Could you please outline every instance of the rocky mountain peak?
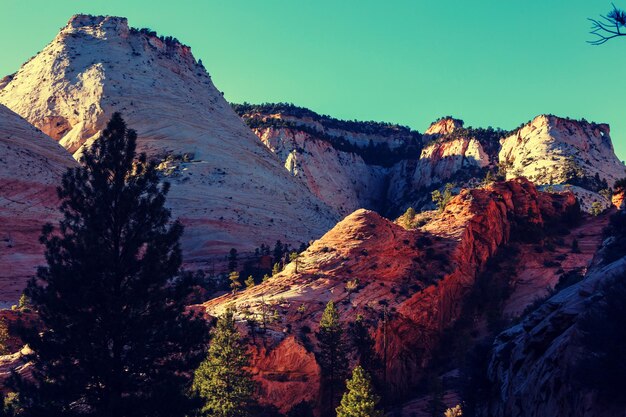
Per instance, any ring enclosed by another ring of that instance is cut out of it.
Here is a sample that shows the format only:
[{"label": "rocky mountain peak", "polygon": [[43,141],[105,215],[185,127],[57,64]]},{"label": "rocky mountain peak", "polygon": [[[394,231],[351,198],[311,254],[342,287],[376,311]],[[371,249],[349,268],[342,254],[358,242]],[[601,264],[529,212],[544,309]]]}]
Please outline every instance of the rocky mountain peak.
[{"label": "rocky mountain peak", "polygon": [[584,120],[574,120],[551,115],[540,115],[535,118],[501,141],[501,147],[498,158],[501,165],[506,168],[507,178],[523,176],[539,185],[565,185],[573,187],[586,209],[595,201],[600,201],[605,207],[611,203],[597,192],[614,186],[615,181],[625,176],[626,168],[615,154],[610,135],[610,129],[607,124],[590,122]]},{"label": "rocky mountain peak", "polygon": [[123,17],[109,16],[97,16],[82,14],[77,14],[72,16],[65,27],[60,31],[60,35],[75,34],[81,33],[90,35],[95,37],[102,38],[113,36],[127,37],[130,32],[127,19]]},{"label": "rocky mountain peak", "polygon": [[462,120],[447,116],[436,121],[432,123],[429,127],[424,133],[426,135],[446,135],[451,133],[455,130],[463,127],[464,123]]},{"label": "rocky mountain peak", "polygon": [[186,261],[201,265],[228,252],[232,247],[251,251],[262,243],[270,244],[278,240],[296,245],[320,236],[334,224],[339,215],[317,198],[298,180],[289,175],[280,162],[250,131],[215,87],[205,69],[193,56],[190,49],[171,37],[161,37],[151,30],[130,28],[126,20],[120,17],[75,15],[52,42],[8,79],[0,90],[0,102],[55,139],[77,158],[100,134],[113,112],[120,112],[129,126],[138,132],[137,150],[158,161],[164,179],[173,184],[168,199],[174,217],[180,218],[187,228],[182,242]]}]

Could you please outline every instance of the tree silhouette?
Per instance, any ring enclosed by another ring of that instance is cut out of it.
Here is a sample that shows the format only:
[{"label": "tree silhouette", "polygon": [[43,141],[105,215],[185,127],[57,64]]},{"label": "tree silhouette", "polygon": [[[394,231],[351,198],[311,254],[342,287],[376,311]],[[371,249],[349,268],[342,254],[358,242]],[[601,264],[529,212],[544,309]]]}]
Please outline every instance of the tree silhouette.
[{"label": "tree silhouette", "polygon": [[169,184],[160,184],[155,162],[147,162],[145,154],[136,155],[136,133],[127,128],[121,116],[115,112],[102,134],[84,154],[81,166],[67,171],[58,190],[63,217],[57,230],[50,224],[46,225],[40,240],[46,246],[45,256],[47,263],[28,284],[26,292],[42,323],[42,329],[21,329],[23,339],[34,351],[28,358],[32,363],[32,380],[23,380],[16,376],[13,382],[26,416],[91,416],[108,417],[153,416],[184,416],[190,403],[184,392],[190,379],[188,375],[201,359],[206,331],[205,321],[185,311],[185,300],[191,289],[185,274],[180,274],[181,256],[179,240],[184,228],[176,221],[170,223],[170,212],[164,206]]}]

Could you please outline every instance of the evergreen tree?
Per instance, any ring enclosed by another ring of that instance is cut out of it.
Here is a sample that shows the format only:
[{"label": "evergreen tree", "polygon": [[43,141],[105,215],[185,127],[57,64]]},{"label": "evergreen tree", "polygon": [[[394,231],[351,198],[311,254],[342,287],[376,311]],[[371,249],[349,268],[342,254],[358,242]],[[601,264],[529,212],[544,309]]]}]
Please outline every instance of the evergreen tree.
[{"label": "evergreen tree", "polygon": [[167,183],[160,185],[155,163],[147,161],[144,153],[136,157],[136,133],[128,128],[119,114],[115,113],[102,134],[84,154],[81,167],[70,169],[64,176],[58,192],[63,217],[58,230],[47,224],[40,240],[46,246],[45,256],[47,263],[28,284],[26,292],[43,325],[35,329],[21,328],[23,339],[34,351],[28,358],[32,363],[32,380],[26,381],[18,377],[13,381],[26,416],[85,416],[112,417],[185,415],[188,401],[184,391],[189,379],[184,375],[195,368],[201,358],[206,330],[204,321],[186,311],[184,302],[191,287],[179,273],[181,258],[179,239],[183,231],[179,222],[170,223],[170,212],[164,206],[169,187]]},{"label": "evergreen tree", "polygon": [[22,293],[19,299],[18,304],[18,308],[21,309],[26,309],[30,307],[30,301],[25,293]]},{"label": "evergreen tree", "polygon": [[406,229],[411,229],[415,228],[415,222],[414,222],[416,215],[416,213],[413,207],[409,207],[405,212],[400,218],[399,220],[401,225]]},{"label": "evergreen tree", "polygon": [[240,277],[238,272],[233,271],[229,274],[230,286],[231,290],[234,295],[242,286],[241,281],[240,283],[239,277]]},{"label": "evergreen tree", "polygon": [[283,256],[284,251],[284,247],[281,241],[277,239],[273,252],[273,261],[278,264],[281,260]]},{"label": "evergreen tree", "polygon": [[238,265],[238,254],[236,249],[235,248],[231,248],[231,249],[228,256],[228,268],[229,272],[232,272],[236,270]]},{"label": "evergreen tree", "polygon": [[272,269],[272,276],[276,275],[281,272],[281,271],[279,263],[275,263]]},{"label": "evergreen tree", "polygon": [[440,190],[434,190],[431,194],[432,200],[436,205],[439,211],[442,212],[445,208],[448,202],[454,197],[453,192],[454,184],[450,183],[447,183],[444,188],[443,194]]},{"label": "evergreen tree", "polygon": [[251,288],[255,286],[255,282],[253,276],[251,275],[245,280],[244,284],[245,283],[246,288]]},{"label": "evergreen tree", "polygon": [[296,252],[291,252],[289,256],[289,258],[290,262],[294,262],[295,264],[295,269],[294,271],[297,275],[298,271],[298,262],[300,255]]},{"label": "evergreen tree", "polygon": [[206,417],[245,417],[250,415],[250,408],[255,405],[253,398],[255,386],[250,374],[245,368],[249,366],[249,360],[246,347],[243,343],[241,337],[236,328],[233,310],[227,310],[218,320],[217,325],[214,331],[206,359],[200,365],[194,375],[192,391],[200,397],[203,403],[199,416]]},{"label": "evergreen tree", "polygon": [[345,377],[346,372],[347,358],[346,349],[343,338],[343,329],[339,320],[339,315],[337,310],[333,301],[331,300],[327,304],[321,318],[319,331],[317,335],[319,350],[318,360],[322,371],[322,375],[325,381],[325,386],[328,390],[328,406],[329,410],[333,408],[336,400],[336,395],[342,387],[342,383]]},{"label": "evergreen tree", "polygon": [[347,390],[344,394],[341,401],[341,405],[336,409],[337,413],[337,417],[382,417],[382,412],[376,408],[380,399],[373,391],[370,377],[367,373],[360,365],[354,368],[351,379],[346,382],[347,386]]},{"label": "evergreen tree", "polygon": [[371,373],[380,366],[374,347],[374,341],[369,332],[364,319],[362,315],[358,314],[350,329],[351,336],[361,365],[365,370]]}]

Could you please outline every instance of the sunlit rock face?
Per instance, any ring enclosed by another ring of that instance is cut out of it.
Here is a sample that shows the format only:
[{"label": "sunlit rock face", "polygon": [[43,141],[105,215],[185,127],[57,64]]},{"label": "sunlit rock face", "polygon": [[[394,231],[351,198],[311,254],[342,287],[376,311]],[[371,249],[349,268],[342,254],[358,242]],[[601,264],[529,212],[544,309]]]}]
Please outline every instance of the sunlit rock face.
[{"label": "sunlit rock face", "polygon": [[[524,176],[538,185],[551,184],[568,184],[583,189],[580,193],[575,187],[573,191],[579,196],[584,209],[588,210],[594,201],[599,201],[606,208],[611,202],[596,192],[613,186],[615,181],[626,176],[626,170],[623,163],[615,155],[610,135],[610,130],[608,124],[599,124],[567,119],[549,115],[542,115],[537,117],[510,136],[504,139],[499,154],[499,163],[506,166],[507,178]],[[584,190],[593,192],[590,196]]]},{"label": "sunlit rock face", "polygon": [[78,165],[67,151],[52,139],[4,106],[0,105],[0,304],[4,307],[17,301],[29,277],[35,274],[37,266],[44,263],[43,249],[38,240],[44,224],[60,220],[56,187],[60,185],[62,175],[67,169]]},{"label": "sunlit rock face", "polygon": [[455,182],[462,186],[474,186],[478,184],[484,175],[483,169],[493,163],[493,155],[489,154],[482,143],[476,138],[470,135],[456,134],[463,125],[461,120],[450,118],[444,118],[435,122],[425,131],[423,139],[423,148],[418,159],[401,161],[390,170],[387,195],[388,200],[394,202],[393,206],[400,209],[409,204],[420,206],[430,203],[430,190],[448,182]]},{"label": "sunlit rock face", "polygon": [[282,103],[261,105],[234,105],[235,109],[258,137],[282,162],[290,174],[302,180],[311,192],[342,215],[347,215],[360,207],[385,213],[387,205],[388,174],[397,161],[418,157],[421,140],[421,134],[406,127],[387,123],[348,121],[337,120],[329,116],[320,115],[308,109]]},{"label": "sunlit rock face", "polygon": [[380,166],[367,164],[360,155],[352,152],[344,152],[336,149],[328,142],[317,138],[309,133],[287,128],[254,129],[262,142],[283,161],[286,169],[295,177],[301,179],[312,193],[325,203],[332,207],[342,215],[346,215],[359,208],[378,209],[383,208],[385,201],[385,178],[386,168]]},{"label": "sunlit rock face", "polygon": [[[540,228],[577,207],[572,193],[553,194],[541,193],[527,180],[515,180],[481,189],[465,190],[451,201],[442,213],[433,213],[430,221],[417,230],[407,230],[369,210],[358,210],[348,216],[306,250],[298,261],[290,264],[280,273],[261,284],[234,295],[230,294],[207,302],[204,307],[209,315],[219,316],[227,308],[236,307],[242,319],[251,313],[260,320],[265,311],[277,311],[278,320],[270,324],[266,333],[257,335],[255,340],[253,368],[259,370],[255,376],[262,384],[270,402],[284,411],[301,401],[311,401],[319,406],[319,379],[308,355],[317,350],[314,335],[324,308],[329,299],[335,302],[346,325],[359,314],[364,317],[374,339],[377,352],[382,355],[386,349],[388,373],[389,398],[402,398],[422,376],[439,344],[443,331],[459,317],[464,300],[471,291],[477,277],[491,257],[510,240],[514,223],[523,222]],[[277,363],[272,355],[277,348],[288,360],[276,366],[274,374],[267,372],[267,363]],[[306,369],[306,380],[311,382],[311,390],[301,392],[302,369]],[[386,326],[380,320],[384,304],[389,314]],[[348,291],[348,283],[356,278],[358,285],[355,291]]]},{"label": "sunlit rock face", "polygon": [[152,32],[130,28],[125,18],[75,15],[44,50],[22,66],[18,72],[4,80],[0,92],[0,101],[55,139],[76,157],[98,136],[113,112],[120,111],[130,127],[138,132],[138,149],[159,161],[163,177],[173,185],[167,200],[174,216],[181,219],[186,228],[182,243],[185,261],[193,267],[201,267],[227,253],[232,246],[244,252],[251,250],[263,243],[271,244],[279,239],[296,245],[320,236],[334,225],[339,216],[337,212],[312,194],[301,181],[292,177],[277,158],[261,143],[234,112],[213,84],[203,65],[194,58],[189,47],[172,38],[159,38]]}]

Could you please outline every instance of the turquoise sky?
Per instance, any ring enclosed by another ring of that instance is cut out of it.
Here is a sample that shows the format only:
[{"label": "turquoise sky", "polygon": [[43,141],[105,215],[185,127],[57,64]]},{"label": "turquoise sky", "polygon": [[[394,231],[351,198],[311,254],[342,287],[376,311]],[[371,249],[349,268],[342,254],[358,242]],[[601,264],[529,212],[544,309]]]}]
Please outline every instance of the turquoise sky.
[{"label": "turquoise sky", "polygon": [[284,1],[140,0],[0,0],[0,75],[12,73],[27,59],[42,49],[74,13],[125,15],[132,26],[152,28],[161,34],[174,36],[191,46],[196,57],[201,58],[216,84],[230,101],[241,102],[288,101],[338,118],[387,121],[404,124],[423,131],[434,118],[450,114],[465,120],[467,125],[512,128],[540,113],[550,113],[612,124],[613,141],[621,159],[626,159],[626,118],[624,100],[626,89],[626,38],[617,39],[598,47],[587,45],[589,22],[585,19],[610,10],[610,0],[460,0],[456,1],[388,0],[383,1],[349,0]]}]

